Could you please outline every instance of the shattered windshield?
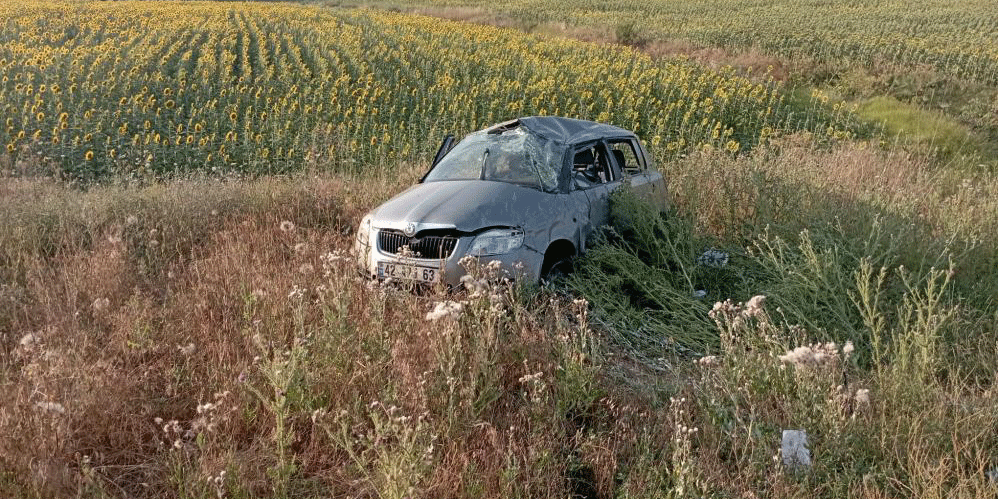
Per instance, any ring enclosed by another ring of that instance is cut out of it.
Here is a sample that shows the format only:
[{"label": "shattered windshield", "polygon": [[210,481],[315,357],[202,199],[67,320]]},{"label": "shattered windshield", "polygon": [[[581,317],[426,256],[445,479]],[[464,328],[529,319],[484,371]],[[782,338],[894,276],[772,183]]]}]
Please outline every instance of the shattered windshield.
[{"label": "shattered windshield", "polygon": [[521,126],[499,132],[481,131],[468,135],[449,152],[429,173],[424,181],[465,180],[479,179],[521,184],[548,192],[557,192],[562,157],[560,148],[550,141],[537,136]]}]

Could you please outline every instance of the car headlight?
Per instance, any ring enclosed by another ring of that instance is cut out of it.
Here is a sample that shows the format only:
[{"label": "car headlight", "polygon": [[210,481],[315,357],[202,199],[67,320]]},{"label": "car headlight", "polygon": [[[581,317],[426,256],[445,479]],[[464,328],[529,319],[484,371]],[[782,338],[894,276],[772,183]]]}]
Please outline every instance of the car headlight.
[{"label": "car headlight", "polygon": [[518,248],[522,245],[524,237],[523,231],[518,229],[493,229],[478,235],[473,242],[468,253],[474,256],[485,256],[505,254]]},{"label": "car headlight", "polygon": [[366,267],[368,260],[370,248],[370,238],[373,215],[369,213],[363,217],[356,233],[355,250],[359,262]]}]

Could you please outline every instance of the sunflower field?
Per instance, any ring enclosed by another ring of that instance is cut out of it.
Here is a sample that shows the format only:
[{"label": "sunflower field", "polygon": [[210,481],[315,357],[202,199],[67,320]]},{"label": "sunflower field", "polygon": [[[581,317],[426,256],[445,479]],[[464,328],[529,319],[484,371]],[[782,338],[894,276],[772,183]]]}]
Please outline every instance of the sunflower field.
[{"label": "sunflower field", "polygon": [[[885,0],[873,2],[849,0],[644,0],[637,2],[626,0],[595,1],[591,0],[513,0],[498,4],[481,0],[421,0],[404,2],[408,8],[415,4],[440,8],[468,7],[481,8],[519,20],[528,26],[544,23],[563,23],[568,25],[615,29],[624,26],[649,40],[684,40],[698,47],[722,47],[735,50],[753,48],[794,61],[808,61],[840,67],[858,63],[874,67],[931,68],[944,74],[990,85],[998,85],[998,8],[993,0]],[[383,0],[379,4],[394,5]]]},{"label": "sunflower field", "polygon": [[0,5],[0,146],[10,166],[31,157],[51,174],[82,183],[122,177],[159,178],[194,172],[214,174],[269,174],[319,167],[358,172],[401,160],[426,160],[444,133],[463,133],[516,116],[554,114],[608,122],[637,131],[663,158],[698,148],[723,148],[736,153],[786,129],[808,129],[829,137],[845,138],[860,130],[850,110],[823,106],[819,95],[804,109],[786,104],[780,84],[762,74],[750,78],[727,69],[708,69],[683,61],[656,61],[629,48],[530,35],[517,31],[390,12],[281,4],[190,2],[39,2],[20,0]]}]

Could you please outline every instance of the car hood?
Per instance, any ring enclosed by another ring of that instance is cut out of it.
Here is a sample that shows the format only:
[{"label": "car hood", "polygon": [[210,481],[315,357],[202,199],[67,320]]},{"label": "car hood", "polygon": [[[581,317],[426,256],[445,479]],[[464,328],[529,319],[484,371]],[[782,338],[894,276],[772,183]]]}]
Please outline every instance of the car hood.
[{"label": "car hood", "polygon": [[378,207],[373,213],[373,223],[376,227],[389,228],[402,228],[408,223],[416,223],[421,229],[428,228],[453,228],[463,232],[472,232],[483,228],[500,226],[517,227],[540,224],[547,225],[537,217],[551,218],[557,216],[558,211],[552,211],[556,196],[527,187],[507,183],[477,180],[455,180],[420,183],[410,188]]}]

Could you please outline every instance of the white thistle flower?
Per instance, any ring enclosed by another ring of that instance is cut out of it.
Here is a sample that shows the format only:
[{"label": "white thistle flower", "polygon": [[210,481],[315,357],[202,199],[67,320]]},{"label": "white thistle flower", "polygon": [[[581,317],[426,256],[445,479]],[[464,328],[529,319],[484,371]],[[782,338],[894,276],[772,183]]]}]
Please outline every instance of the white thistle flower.
[{"label": "white thistle flower", "polygon": [[39,341],[39,337],[33,333],[29,333],[21,337],[19,341],[19,345],[24,348],[29,348],[33,345]]},{"label": "white thistle flower", "polygon": [[744,312],[747,316],[754,317],[758,316],[764,313],[764,308],[766,296],[762,295],[755,295],[744,305]]},{"label": "white thistle flower", "polygon": [[58,414],[65,414],[66,411],[63,405],[57,402],[38,402],[34,405],[41,410]]},{"label": "white thistle flower", "polygon": [[698,359],[697,363],[703,366],[707,367],[716,365],[720,364],[720,359],[716,356],[705,356]]},{"label": "white thistle flower", "polygon": [[429,321],[434,321],[442,319],[446,319],[455,320],[459,319],[464,310],[464,303],[446,300],[441,302],[436,303],[434,310],[428,313],[425,318]]},{"label": "white thistle flower", "polygon": [[104,297],[104,298],[96,298],[92,304],[92,307],[95,312],[101,312],[109,307],[110,302],[108,298]]},{"label": "white thistle flower", "polygon": [[746,308],[761,308],[765,305],[766,295],[756,295],[751,298],[746,304]]},{"label": "white thistle flower", "polygon": [[304,289],[296,285],[294,285],[288,295],[288,298],[292,300],[299,299],[303,297],[305,293]]},{"label": "white thistle flower", "polygon": [[469,293],[469,297],[475,298],[484,295],[488,289],[488,283],[483,280],[476,279],[471,275],[465,275],[460,278],[460,282]]},{"label": "white thistle flower", "polygon": [[855,396],[855,400],[857,404],[862,405],[866,405],[870,403],[869,389],[857,389]]}]

